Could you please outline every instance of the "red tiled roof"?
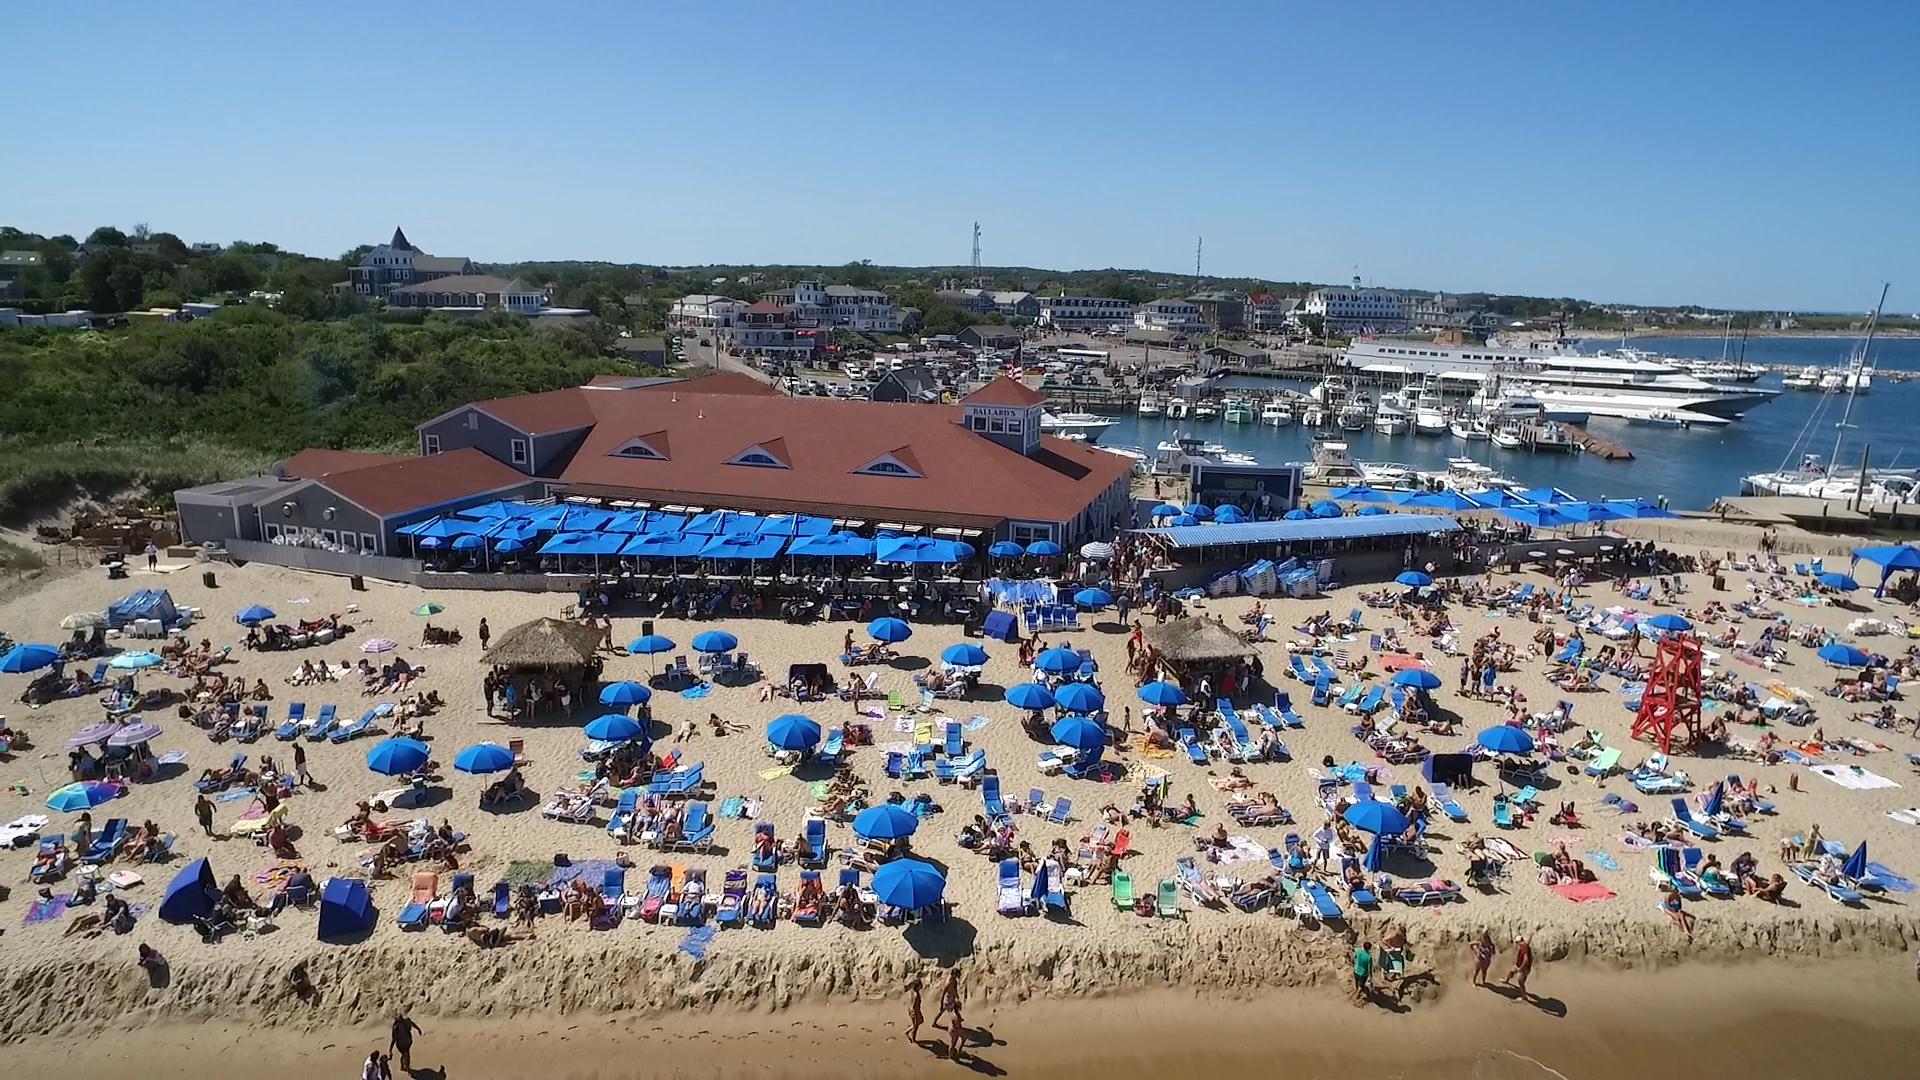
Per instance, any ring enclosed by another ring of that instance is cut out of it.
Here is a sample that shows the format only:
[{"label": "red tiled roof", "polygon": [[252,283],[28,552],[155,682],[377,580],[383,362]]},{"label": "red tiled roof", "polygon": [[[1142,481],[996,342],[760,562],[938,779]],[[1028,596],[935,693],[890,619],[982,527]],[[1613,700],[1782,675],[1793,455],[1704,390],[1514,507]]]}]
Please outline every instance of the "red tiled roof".
[{"label": "red tiled roof", "polygon": [[318,448],[309,448],[301,451],[286,462],[286,471],[289,476],[300,479],[313,479],[400,461],[412,460],[409,456],[377,454]]},{"label": "red tiled roof", "polygon": [[466,448],[436,455],[400,458],[389,462],[332,474],[321,480],[328,489],[371,512],[384,517],[469,496],[483,494],[529,482],[530,478],[476,449]]},{"label": "red tiled roof", "polygon": [[667,392],[675,394],[714,394],[780,396],[779,388],[750,375],[739,372],[721,372],[688,380],[650,385],[639,389],[655,392]]},{"label": "red tiled roof", "polygon": [[[658,393],[589,395],[598,421],[559,479],[581,488],[644,491],[698,504],[765,503],[797,507],[852,507],[925,517],[1014,518],[1054,521],[1071,518],[1132,467],[1128,459],[1071,441],[1045,437],[1033,458],[1026,457],[963,428],[958,407],[772,396],[712,395],[693,410]],[[658,461],[608,456],[641,431],[657,447],[666,431],[674,449],[670,460]],[[755,443],[778,446],[791,467],[784,469],[729,465],[728,461]],[[921,473],[923,478],[859,475],[855,471],[890,452]]]},{"label": "red tiled roof", "polygon": [[766,314],[786,312],[790,310],[790,306],[764,300],[754,303],[745,308],[743,312]]},{"label": "red tiled roof", "polygon": [[583,427],[594,423],[594,415],[586,400],[586,392],[572,387],[547,392],[475,402],[472,406],[529,435],[540,435]]},{"label": "red tiled roof", "polygon": [[997,377],[961,400],[965,403],[1019,407],[1027,407],[1045,402],[1044,395],[1005,375]]}]

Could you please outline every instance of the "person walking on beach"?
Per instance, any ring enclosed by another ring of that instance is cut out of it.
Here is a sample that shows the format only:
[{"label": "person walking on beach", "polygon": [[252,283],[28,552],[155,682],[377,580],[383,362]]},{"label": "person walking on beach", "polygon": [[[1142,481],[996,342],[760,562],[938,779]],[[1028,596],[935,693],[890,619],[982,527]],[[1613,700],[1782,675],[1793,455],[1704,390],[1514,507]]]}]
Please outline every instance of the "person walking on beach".
[{"label": "person walking on beach", "polygon": [[1527,983],[1533,964],[1533,957],[1530,940],[1523,936],[1516,936],[1513,967],[1505,981],[1509,985],[1515,986],[1523,1000],[1531,1001],[1531,996],[1527,988]]},{"label": "person walking on beach", "polygon": [[960,1011],[961,996],[958,969],[949,969],[947,980],[941,989],[939,1005],[934,1021],[935,1026],[938,1027],[942,1019],[950,1012],[957,1017]]},{"label": "person walking on beach", "polygon": [[483,652],[487,649],[490,638],[490,628],[485,617],[482,617],[477,629],[477,636]]},{"label": "person walking on beach", "polygon": [[908,1035],[911,1042],[918,1043],[918,1033],[924,1021],[922,997],[922,984],[917,977],[909,981],[906,987],[908,1015]]},{"label": "person walking on beach", "polygon": [[414,1034],[424,1034],[423,1030],[403,1012],[395,1015],[392,1024],[390,1046],[390,1052],[397,1053],[400,1059],[402,1071],[411,1073],[410,1052]]},{"label": "person walking on beach", "polygon": [[299,741],[295,741],[293,757],[297,783],[301,786],[312,788],[313,784],[308,767],[307,757],[303,744]]},{"label": "person walking on beach", "polygon": [[194,807],[195,816],[204,834],[210,837],[214,836],[213,819],[215,809],[204,793],[197,796]]},{"label": "person walking on beach", "polygon": [[1324,822],[1320,828],[1312,835],[1315,845],[1315,857],[1318,868],[1324,872],[1330,868],[1331,847],[1335,838],[1335,833],[1330,820]]},{"label": "person walking on beach", "polygon": [[962,1046],[965,1034],[964,1020],[958,1006],[952,1012],[948,1028],[948,1059],[954,1061],[958,1061],[964,1052]]},{"label": "person walking on beach", "polygon": [[1370,941],[1363,941],[1353,954],[1353,967],[1354,989],[1356,1004],[1364,1003],[1369,997],[1369,981],[1373,964],[1373,959]]},{"label": "person walking on beach", "polygon": [[1486,986],[1490,964],[1497,950],[1489,934],[1484,929],[1474,947],[1474,964],[1472,974],[1472,983],[1476,986]]},{"label": "person walking on beach", "polygon": [[149,541],[145,547],[144,551],[147,569],[151,571],[156,569],[159,550],[153,542]]}]

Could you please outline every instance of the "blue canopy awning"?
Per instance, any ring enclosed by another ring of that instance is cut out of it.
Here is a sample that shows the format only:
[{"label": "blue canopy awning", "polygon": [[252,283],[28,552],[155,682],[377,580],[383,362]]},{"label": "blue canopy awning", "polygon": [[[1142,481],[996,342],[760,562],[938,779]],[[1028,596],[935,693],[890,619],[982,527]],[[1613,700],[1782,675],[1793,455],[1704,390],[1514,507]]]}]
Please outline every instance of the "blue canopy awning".
[{"label": "blue canopy awning", "polygon": [[427,520],[403,526],[395,530],[397,535],[410,536],[420,538],[432,537],[446,539],[482,531],[482,526],[472,521],[455,518],[437,516]]},{"label": "blue canopy awning", "polygon": [[788,547],[787,553],[791,555],[830,557],[867,557],[874,553],[875,542],[849,532],[836,532],[823,535],[808,535],[796,537]]},{"label": "blue canopy awning", "polygon": [[734,533],[712,536],[698,553],[700,557],[725,560],[755,560],[772,558],[779,555],[786,542],[785,538],[775,535],[763,536],[759,535]]},{"label": "blue canopy awning", "polygon": [[821,536],[832,532],[832,519],[808,515],[793,515],[781,514],[762,517],[757,531],[764,535],[791,536]]},{"label": "blue canopy awning", "polygon": [[621,534],[596,532],[566,532],[554,535],[539,548],[537,553],[542,555],[579,556],[609,556],[619,554],[629,538]]},{"label": "blue canopy awning", "polygon": [[689,520],[684,527],[685,532],[708,535],[725,535],[752,534],[758,532],[764,520],[761,516],[744,514],[735,511],[715,510],[702,513]]},{"label": "blue canopy awning", "polygon": [[690,557],[698,555],[710,538],[703,535],[680,533],[651,533],[629,539],[621,549],[621,555],[666,558]]},{"label": "blue canopy awning", "polygon": [[961,562],[964,558],[955,542],[930,538],[910,537],[891,537],[877,541],[875,545],[875,561],[882,563],[915,564],[938,564]]},{"label": "blue canopy awning", "polygon": [[1527,490],[1520,493],[1522,497],[1535,504],[1547,505],[1578,502],[1582,501],[1571,494],[1556,487],[1541,487]]},{"label": "blue canopy awning", "polygon": [[1318,519],[1292,520],[1142,529],[1136,532],[1165,537],[1176,548],[1194,548],[1223,545],[1284,543],[1426,535],[1460,531],[1460,524],[1451,516],[1423,514],[1382,514],[1378,515]]}]

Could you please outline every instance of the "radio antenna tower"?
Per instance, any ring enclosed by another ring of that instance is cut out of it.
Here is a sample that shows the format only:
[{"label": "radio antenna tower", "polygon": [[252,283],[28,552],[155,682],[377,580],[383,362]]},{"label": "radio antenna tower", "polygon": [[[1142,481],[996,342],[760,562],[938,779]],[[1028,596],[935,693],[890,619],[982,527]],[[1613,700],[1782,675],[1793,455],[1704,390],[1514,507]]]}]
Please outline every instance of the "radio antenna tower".
[{"label": "radio antenna tower", "polygon": [[1201,283],[1202,273],[1202,255],[1203,251],[1204,237],[1200,235],[1196,242],[1195,270],[1196,286]]},{"label": "radio antenna tower", "polygon": [[977,221],[973,223],[972,236],[971,266],[977,278],[982,267],[981,248],[981,230]]}]

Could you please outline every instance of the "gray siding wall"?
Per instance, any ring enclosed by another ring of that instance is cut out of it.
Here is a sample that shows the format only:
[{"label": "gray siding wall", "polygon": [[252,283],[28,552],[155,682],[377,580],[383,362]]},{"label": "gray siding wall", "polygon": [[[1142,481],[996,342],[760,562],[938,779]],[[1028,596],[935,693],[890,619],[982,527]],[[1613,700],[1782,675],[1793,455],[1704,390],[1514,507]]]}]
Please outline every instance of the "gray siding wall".
[{"label": "gray siding wall", "polygon": [[237,507],[229,503],[197,503],[186,500],[177,500],[176,505],[183,541],[193,543],[239,539],[258,540],[258,523],[251,506],[243,504]]},{"label": "gray siding wall", "polygon": [[[334,533],[340,543],[349,543],[341,534],[352,533],[355,547],[359,542],[359,535],[364,533],[380,537],[384,528],[378,518],[326,488],[321,482],[309,481],[253,503],[258,512],[261,529],[260,538],[267,541],[276,531]],[[282,511],[288,501],[295,504],[290,513]],[[335,511],[330,519],[325,512],[330,508]]]},{"label": "gray siding wall", "polygon": [[[439,439],[439,451],[443,453],[470,447],[478,449],[500,462],[512,465],[511,440],[528,438],[524,434],[474,408],[468,408],[420,429],[422,453],[426,452],[426,435],[436,435]],[[524,471],[528,466],[514,465]]]},{"label": "gray siding wall", "polygon": [[248,541],[238,541],[228,545],[228,551],[234,559],[337,574],[355,574],[410,584],[414,579],[418,565],[414,560],[361,554],[344,553]]}]

